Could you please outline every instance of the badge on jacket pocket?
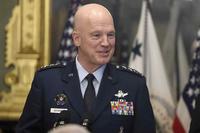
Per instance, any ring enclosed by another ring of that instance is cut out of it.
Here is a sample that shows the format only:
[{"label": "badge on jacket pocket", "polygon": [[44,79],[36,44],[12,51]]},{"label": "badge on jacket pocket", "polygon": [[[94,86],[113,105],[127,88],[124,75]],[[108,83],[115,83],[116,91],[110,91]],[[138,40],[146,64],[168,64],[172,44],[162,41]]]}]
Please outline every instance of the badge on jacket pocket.
[{"label": "badge on jacket pocket", "polygon": [[62,106],[66,104],[67,102],[67,96],[64,94],[60,94],[56,95],[56,97],[54,99],[54,100],[56,103],[56,105],[61,105]]}]

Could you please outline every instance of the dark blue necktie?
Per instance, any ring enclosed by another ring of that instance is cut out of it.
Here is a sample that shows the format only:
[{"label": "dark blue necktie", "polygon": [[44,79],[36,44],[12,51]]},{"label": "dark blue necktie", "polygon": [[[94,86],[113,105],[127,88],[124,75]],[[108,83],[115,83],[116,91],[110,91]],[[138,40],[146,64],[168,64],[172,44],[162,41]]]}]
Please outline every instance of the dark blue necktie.
[{"label": "dark blue necktie", "polygon": [[96,98],[95,94],[95,90],[93,85],[93,81],[95,77],[94,76],[93,74],[88,74],[86,77],[86,78],[88,82],[88,83],[84,96],[84,101],[86,108],[88,112],[91,112],[92,107],[94,104]]}]

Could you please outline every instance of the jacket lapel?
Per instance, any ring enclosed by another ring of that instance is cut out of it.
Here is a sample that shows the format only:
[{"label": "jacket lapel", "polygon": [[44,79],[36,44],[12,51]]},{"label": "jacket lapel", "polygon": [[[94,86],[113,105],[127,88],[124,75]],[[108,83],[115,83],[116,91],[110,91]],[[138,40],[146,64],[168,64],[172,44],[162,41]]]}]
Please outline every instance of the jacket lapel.
[{"label": "jacket lapel", "polygon": [[65,87],[64,91],[69,98],[69,100],[71,104],[77,113],[82,117],[84,113],[84,105],[82,96],[80,88],[79,78],[78,75],[75,63],[75,61],[73,62],[69,62],[71,63],[67,64],[67,67],[64,73],[63,74],[62,79],[66,84],[66,89]]},{"label": "jacket lapel", "polygon": [[101,113],[108,104],[110,104],[110,101],[114,95],[115,91],[116,93],[115,85],[117,82],[116,76],[114,76],[114,69],[112,68],[113,66],[109,64],[107,64],[107,66],[104,72],[102,80],[100,86],[99,91],[98,93],[96,102],[94,110],[95,111],[94,115],[94,119],[92,120],[95,120]]}]

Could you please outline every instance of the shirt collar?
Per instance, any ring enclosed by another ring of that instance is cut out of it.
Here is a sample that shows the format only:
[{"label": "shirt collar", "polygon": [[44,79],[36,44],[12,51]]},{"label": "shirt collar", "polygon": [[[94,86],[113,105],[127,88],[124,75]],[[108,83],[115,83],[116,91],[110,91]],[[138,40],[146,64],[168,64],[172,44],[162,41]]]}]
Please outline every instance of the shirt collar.
[{"label": "shirt collar", "polygon": [[[79,77],[80,82],[82,82],[89,73],[87,71],[87,69],[86,71],[83,67],[79,62],[77,58],[77,55],[76,58],[76,65]],[[103,73],[105,69],[106,65],[105,63],[104,65],[103,65],[100,67],[94,72],[93,73],[93,74],[98,82],[100,83],[103,76]]]}]

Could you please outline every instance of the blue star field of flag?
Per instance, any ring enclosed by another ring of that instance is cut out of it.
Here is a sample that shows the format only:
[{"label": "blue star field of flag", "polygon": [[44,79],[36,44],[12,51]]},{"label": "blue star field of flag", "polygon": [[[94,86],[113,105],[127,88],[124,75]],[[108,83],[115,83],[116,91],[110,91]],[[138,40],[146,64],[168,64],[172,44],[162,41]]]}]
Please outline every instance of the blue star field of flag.
[{"label": "blue star field of flag", "polygon": [[193,57],[192,64],[192,68],[191,68],[188,82],[185,87],[183,93],[183,100],[184,100],[186,104],[190,114],[191,114],[195,107],[195,103],[196,99],[200,93],[200,34],[197,35],[196,44],[195,42],[196,47]]},{"label": "blue star field of flag", "polygon": [[81,4],[82,0],[71,0],[71,6],[69,10],[68,15],[67,21],[65,25],[64,31],[62,36],[59,48],[57,58],[57,63],[60,63],[66,65],[64,64],[68,64],[66,63],[71,60],[75,57],[77,52],[76,48],[73,44],[72,37],[73,27],[74,19],[74,15],[77,9]]}]

